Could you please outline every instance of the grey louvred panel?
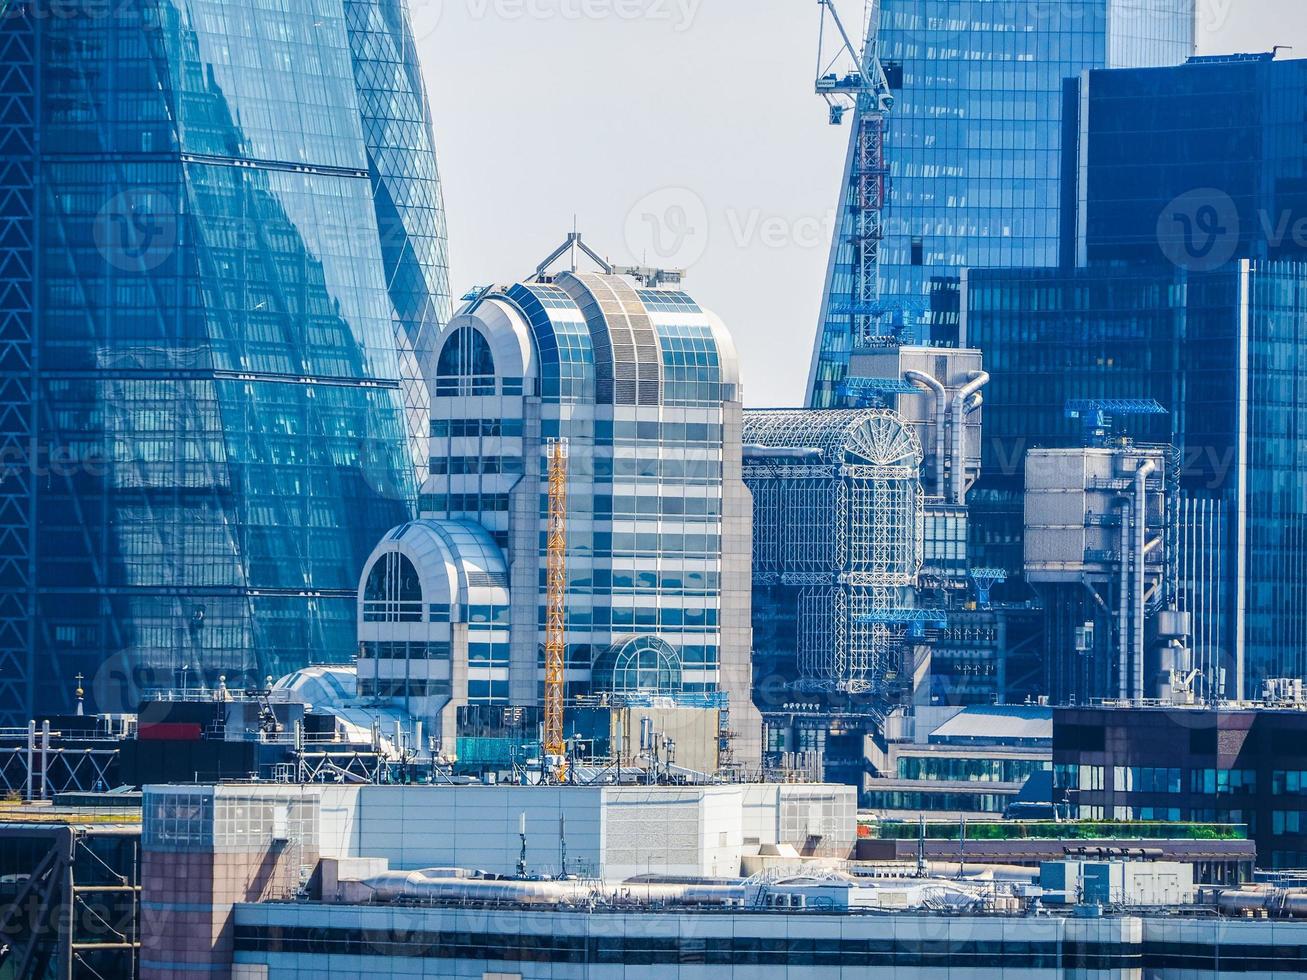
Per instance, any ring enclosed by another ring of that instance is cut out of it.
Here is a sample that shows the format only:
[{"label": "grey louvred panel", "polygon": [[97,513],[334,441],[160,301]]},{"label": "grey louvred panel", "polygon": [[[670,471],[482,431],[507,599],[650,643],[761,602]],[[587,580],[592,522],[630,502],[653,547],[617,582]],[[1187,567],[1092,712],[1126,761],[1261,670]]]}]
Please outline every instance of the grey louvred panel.
[{"label": "grey louvred panel", "polygon": [[622,278],[595,274],[562,273],[556,283],[573,298],[585,317],[595,355],[596,400],[602,404],[659,406],[662,399],[662,372],[661,349],[650,317],[636,290]]}]

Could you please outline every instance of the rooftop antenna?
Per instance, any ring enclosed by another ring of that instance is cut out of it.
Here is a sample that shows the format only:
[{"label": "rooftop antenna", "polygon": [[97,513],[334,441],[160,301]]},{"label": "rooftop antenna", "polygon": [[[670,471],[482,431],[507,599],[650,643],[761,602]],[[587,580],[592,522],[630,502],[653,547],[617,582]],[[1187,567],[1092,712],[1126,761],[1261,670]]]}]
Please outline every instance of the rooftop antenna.
[{"label": "rooftop antenna", "polygon": [[643,266],[614,266],[587,245],[579,231],[573,231],[568,234],[567,239],[540,263],[530,281],[545,282],[550,280],[549,268],[565,255],[570,255],[571,271],[576,272],[578,268],[578,250],[595,263],[602,274],[613,276],[628,276],[635,279],[647,288],[656,288],[663,285],[678,285],[684,280],[685,270],[648,268]]},{"label": "rooftop antenna", "polygon": [[959,845],[959,870],[958,875],[959,879],[965,877],[966,870],[965,859],[965,852],[967,825],[967,820],[966,816],[960,816],[960,822]]},{"label": "rooftop antenna", "polygon": [[576,253],[578,249],[594,262],[605,276],[613,274],[613,269],[610,263],[587,245],[579,231],[568,232],[566,240],[552,252],[538,265],[532,278],[535,281],[542,281],[547,278],[549,268],[565,255],[570,255],[571,271],[575,272],[578,267],[578,258]]},{"label": "rooftop antenna", "polygon": [[519,827],[520,849],[519,859],[517,863],[517,873],[519,878],[527,878],[527,849],[526,816],[525,811],[521,811],[519,817]]},{"label": "rooftop antenna", "polygon": [[918,816],[917,864],[916,871],[917,878],[923,878],[927,876],[926,848],[926,833],[925,818],[924,813]]},{"label": "rooftop antenna", "polygon": [[561,878],[567,878],[567,856],[566,833],[566,823],[565,814],[560,813],[559,820],[559,835]]}]

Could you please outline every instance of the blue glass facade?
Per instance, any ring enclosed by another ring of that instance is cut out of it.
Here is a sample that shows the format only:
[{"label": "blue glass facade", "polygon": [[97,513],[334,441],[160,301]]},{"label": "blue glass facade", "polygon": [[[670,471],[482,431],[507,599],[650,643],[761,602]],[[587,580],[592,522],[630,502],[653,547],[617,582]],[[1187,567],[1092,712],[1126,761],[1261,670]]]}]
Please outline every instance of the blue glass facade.
[{"label": "blue glass facade", "polygon": [[[1052,266],[1058,259],[1062,80],[1089,69],[1174,64],[1193,53],[1195,0],[1157,0],[1143,8],[1133,0],[1018,0],[882,0],[879,40],[881,60],[902,66],[902,85],[888,123],[887,153],[890,178],[881,274],[883,306],[890,311],[886,325],[905,325],[909,340],[925,340],[923,322],[945,335],[956,334],[956,298],[948,287],[964,267]],[[809,383],[809,405],[833,407],[848,364],[852,341],[848,296],[852,288],[854,192],[846,167],[840,198],[841,218],[833,245]]]},{"label": "blue glass facade", "polygon": [[[993,380],[987,389],[982,477],[971,495],[973,550],[987,566],[1022,568],[1023,455],[1028,448],[1081,445],[1080,422],[1066,418],[1065,401],[1077,398],[1154,398],[1170,413],[1128,421],[1129,434],[1142,442],[1174,443],[1180,454],[1177,557],[1180,608],[1192,611],[1194,664],[1203,671],[1202,693],[1258,696],[1267,677],[1302,677],[1307,669],[1307,512],[1307,485],[1301,447],[1307,412],[1300,379],[1307,361],[1307,264],[1245,261],[1200,273],[1168,266],[970,271],[964,291],[967,341],[984,349]],[[1015,576],[999,590],[1007,602],[1033,598],[1028,586]]]},{"label": "blue glass facade", "polygon": [[396,318],[401,374],[409,430],[419,484],[426,467],[426,436],[430,413],[430,396],[424,379],[429,377],[435,339],[449,318],[451,303],[447,264],[447,235],[442,193],[433,142],[433,128],[405,0],[344,0],[361,121],[373,191],[373,203],[390,296]]},{"label": "blue glass facade", "polygon": [[[1178,558],[1181,601],[1193,616],[1195,664],[1204,672],[1200,692],[1258,695],[1266,677],[1303,676],[1304,618],[1302,523],[1307,504],[1300,445],[1304,421],[1297,377],[1305,350],[1298,325],[1307,211],[1307,157],[1302,144],[1302,120],[1307,109],[1307,62],[1252,55],[1194,59],[1184,66],[1087,73],[1064,84],[1062,270],[969,270],[965,282],[965,340],[983,348],[994,379],[987,392],[983,476],[972,496],[972,547],[984,564],[1013,569],[1022,564],[1022,458],[1027,448],[1076,445],[1078,422],[1064,418],[1064,403],[1071,398],[1154,397],[1170,410],[1170,416],[1129,419],[1130,435],[1147,442],[1174,442],[1181,451]],[[1058,650],[1042,653],[1046,692],[1067,696],[1057,682]],[[1012,577],[997,593],[1009,603],[1035,598],[1024,581]]]},{"label": "blue glass facade", "polygon": [[3,364],[6,385],[30,384],[34,451],[5,461],[31,472],[24,553],[17,532],[2,544],[7,560],[27,571],[0,584],[33,618],[30,636],[5,635],[3,645],[27,661],[26,698],[12,704],[13,715],[68,704],[79,671],[100,708],[128,708],[136,688],[228,676],[228,684],[252,683],[313,661],[348,661],[355,647],[354,601],[358,575],[380,533],[409,516],[415,495],[414,436],[405,409],[426,401],[414,352],[447,314],[439,190],[422,92],[401,6],[304,0],[272,6],[243,0],[130,0],[101,15],[49,17],[11,9],[0,31],[33,39],[28,81],[40,90],[36,193],[7,169],[0,198],[24,197],[34,225],[25,280],[35,284],[28,359]]},{"label": "blue glass facade", "polygon": [[1307,111],[1307,60],[1275,60],[1267,54],[1198,58],[1183,66],[1123,71],[1096,71],[1065,83],[1064,142],[1078,151],[1067,155],[1067,174],[1062,193],[1062,262],[1068,266],[1100,261],[1173,262],[1192,268],[1212,268],[1232,258],[1276,259],[1307,254],[1307,155],[1303,151],[1302,124]]}]

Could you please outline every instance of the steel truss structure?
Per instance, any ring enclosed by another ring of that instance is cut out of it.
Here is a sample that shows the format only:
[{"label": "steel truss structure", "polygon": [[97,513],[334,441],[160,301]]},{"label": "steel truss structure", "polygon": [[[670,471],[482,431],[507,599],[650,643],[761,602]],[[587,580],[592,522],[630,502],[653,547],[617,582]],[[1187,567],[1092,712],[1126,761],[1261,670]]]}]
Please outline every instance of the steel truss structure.
[{"label": "steel truss structure", "polygon": [[35,621],[34,596],[36,441],[36,359],[37,168],[36,131],[38,97],[36,74],[39,16],[29,0],[0,1],[0,457],[0,724],[17,724],[31,716],[35,684],[33,658]]},{"label": "steel truss structure", "polygon": [[0,976],[22,980],[45,980],[53,977],[88,980],[137,976],[140,951],[140,906],[139,825],[49,824],[7,824],[0,832],[0,843],[19,853],[30,850],[34,859],[12,901],[0,908]]},{"label": "steel truss structure", "polygon": [[39,728],[32,722],[26,728],[0,729],[0,795],[17,795],[26,800],[52,799],[56,794],[71,792],[99,792],[118,787],[118,765],[121,740],[116,737],[94,738],[79,736],[65,737],[62,733],[50,730],[48,723]]},{"label": "steel truss structure", "polygon": [[[816,91],[830,106],[829,122],[839,125],[850,107],[855,111],[848,198],[845,203],[851,220],[846,241],[852,253],[851,290],[847,298],[853,349],[866,344],[882,333],[882,323],[886,310],[882,309],[880,267],[889,171],[885,151],[887,120],[894,101],[886,73],[878,54],[879,3],[873,0],[865,2],[865,42],[860,48],[849,35],[832,0],[819,0],[822,12]],[[833,62],[828,59],[826,33],[828,19],[838,35]],[[841,58],[851,62],[853,70],[842,78],[830,71]]]},{"label": "steel truss structure", "polygon": [[543,747],[545,754],[555,760],[553,777],[561,784],[566,778],[566,748],[564,733],[565,652],[566,648],[566,563],[568,444],[567,439],[551,439],[548,445],[548,496],[545,666]]},{"label": "steel truss structure", "polygon": [[344,749],[340,751],[303,751],[297,754],[295,762],[284,764],[283,771],[275,774],[275,781],[302,783],[349,783],[356,784],[389,782],[391,770],[397,768],[373,752],[356,749]]},{"label": "steel truss structure", "polygon": [[897,676],[903,627],[876,612],[909,606],[923,558],[924,502],[919,473],[923,452],[914,431],[895,412],[882,409],[832,411],[746,411],[744,441],[750,448],[743,475],[754,497],[754,581],[795,587],[799,687],[864,695],[885,689]]}]

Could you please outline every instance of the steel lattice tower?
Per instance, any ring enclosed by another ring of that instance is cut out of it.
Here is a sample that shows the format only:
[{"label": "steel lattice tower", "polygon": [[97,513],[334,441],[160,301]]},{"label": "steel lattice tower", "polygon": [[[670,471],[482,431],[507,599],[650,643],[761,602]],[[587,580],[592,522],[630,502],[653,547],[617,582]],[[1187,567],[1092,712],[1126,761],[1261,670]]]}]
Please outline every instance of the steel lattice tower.
[{"label": "steel lattice tower", "polygon": [[566,749],[563,724],[565,685],[566,545],[568,445],[566,440],[558,439],[548,443],[547,602],[545,648],[544,718],[544,750],[546,767],[552,758],[557,761],[554,774],[560,783],[566,776]]},{"label": "steel lattice tower", "polygon": [[28,0],[0,0],[0,456],[0,689],[0,721],[16,723],[32,716],[34,688],[34,567],[36,520],[35,507],[36,373],[37,157],[36,132],[39,95],[37,73],[39,22]]}]

